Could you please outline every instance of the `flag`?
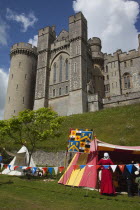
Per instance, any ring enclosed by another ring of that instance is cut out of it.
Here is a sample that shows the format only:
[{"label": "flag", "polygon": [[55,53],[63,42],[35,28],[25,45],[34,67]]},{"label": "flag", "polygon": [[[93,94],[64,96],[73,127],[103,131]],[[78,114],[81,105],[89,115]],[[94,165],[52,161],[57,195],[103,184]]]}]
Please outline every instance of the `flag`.
[{"label": "flag", "polygon": [[15,169],[19,167],[18,166],[14,166],[14,170],[17,170]]},{"label": "flag", "polygon": [[80,169],[82,169],[87,165],[80,165]]},{"label": "flag", "polygon": [[53,168],[52,167],[48,167],[48,171],[51,175],[53,171]]},{"label": "flag", "polygon": [[42,167],[43,173],[44,175],[47,171],[47,167]]},{"label": "flag", "polygon": [[96,169],[98,170],[101,166],[102,165],[96,165]]},{"label": "flag", "polygon": [[111,167],[113,172],[115,172],[115,171],[117,167],[117,165],[110,165],[110,167]]},{"label": "flag", "polygon": [[132,164],[128,164],[127,166],[126,164],[126,167],[131,174],[132,172],[133,165]]},{"label": "flag", "polygon": [[73,169],[76,170],[79,166],[80,165],[73,165]]},{"label": "flag", "polygon": [[103,165],[104,169],[108,169],[110,166],[111,165]]},{"label": "flag", "polygon": [[59,167],[59,172],[61,173],[64,169],[64,167]]},{"label": "flag", "polygon": [[37,169],[37,167],[32,167],[32,174],[35,174]]},{"label": "flag", "polygon": [[57,176],[58,171],[58,167],[54,167],[55,176],[56,174]]},{"label": "flag", "polygon": [[118,166],[122,173],[123,173],[125,165],[118,165]]}]

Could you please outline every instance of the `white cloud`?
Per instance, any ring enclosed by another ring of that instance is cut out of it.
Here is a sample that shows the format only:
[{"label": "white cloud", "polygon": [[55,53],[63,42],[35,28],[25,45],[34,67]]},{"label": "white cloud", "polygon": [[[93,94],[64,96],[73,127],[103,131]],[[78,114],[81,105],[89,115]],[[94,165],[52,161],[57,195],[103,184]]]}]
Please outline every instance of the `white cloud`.
[{"label": "white cloud", "polygon": [[75,12],[77,12],[81,11],[84,15],[86,18],[88,22],[88,30],[89,38],[93,37],[98,37],[102,40],[103,52],[107,52],[110,53],[115,51],[118,49],[122,49],[123,51],[127,51],[131,49],[138,48],[138,32],[135,26],[135,24],[137,20],[139,12],[139,7],[138,3],[133,0],[79,0],[75,0],[77,1],[73,1],[73,7]]},{"label": "white cloud", "polygon": [[6,17],[8,20],[12,20],[22,24],[22,30],[20,31],[25,32],[26,32],[28,28],[28,27],[32,27],[37,21],[38,20],[33,13],[34,12],[31,12],[27,15],[23,13],[22,14],[18,14],[10,9],[8,7],[7,10]]},{"label": "white cloud", "polygon": [[38,35],[35,35],[32,40],[32,38],[29,39],[28,43],[32,44],[33,46],[37,46],[38,39]]},{"label": "white cloud", "polygon": [[0,20],[0,45],[7,45],[8,34],[7,29],[9,28],[7,24],[1,19]]},{"label": "white cloud", "polygon": [[1,67],[0,69],[0,120],[2,120],[4,116],[4,110],[6,95],[7,90],[8,78],[8,74],[4,72],[4,71]]}]

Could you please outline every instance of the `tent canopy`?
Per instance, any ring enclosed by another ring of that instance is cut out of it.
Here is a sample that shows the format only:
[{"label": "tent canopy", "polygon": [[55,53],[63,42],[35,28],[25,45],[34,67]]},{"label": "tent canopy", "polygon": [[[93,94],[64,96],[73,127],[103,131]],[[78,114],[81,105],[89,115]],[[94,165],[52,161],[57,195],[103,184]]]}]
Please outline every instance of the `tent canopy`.
[{"label": "tent canopy", "polygon": [[[110,144],[101,141],[97,139],[96,139],[91,142],[90,153],[91,154],[77,153],[76,153],[64,174],[60,179],[58,183],[66,185],[82,187],[96,188],[97,180],[97,170],[96,166],[99,159],[103,157],[103,152],[108,152],[112,160],[115,164],[119,163],[123,163],[127,164],[132,162],[129,161],[135,160],[136,161],[140,159],[140,146],[122,146]],[[80,167],[74,169],[73,165],[85,165],[85,167],[81,169]]]},{"label": "tent canopy", "polygon": [[[29,158],[29,154],[28,149],[24,146],[22,146],[20,150],[16,153],[13,153],[6,151],[10,156],[14,156],[13,160],[8,164],[12,167],[9,168],[9,167],[2,171],[2,174],[13,175],[19,176],[23,175],[23,170],[19,167],[14,170],[14,166],[26,166],[26,167],[28,166]],[[31,156],[30,166],[29,164],[30,167],[34,167],[36,166]]]}]

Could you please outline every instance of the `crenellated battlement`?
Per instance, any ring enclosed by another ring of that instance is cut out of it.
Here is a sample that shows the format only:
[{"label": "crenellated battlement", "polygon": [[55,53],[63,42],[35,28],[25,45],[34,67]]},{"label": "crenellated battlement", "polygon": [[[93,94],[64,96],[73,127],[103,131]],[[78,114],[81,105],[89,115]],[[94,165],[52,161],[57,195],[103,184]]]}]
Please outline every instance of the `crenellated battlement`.
[{"label": "crenellated battlement", "polygon": [[38,35],[39,36],[41,36],[45,34],[49,33],[54,35],[55,33],[55,26],[48,26],[46,27],[45,27],[39,30]]},{"label": "crenellated battlement", "polygon": [[82,19],[85,23],[86,25],[87,23],[87,21],[84,16],[80,11],[79,13],[77,13],[74,15],[69,17],[69,24],[70,24]]},{"label": "crenellated battlement", "polygon": [[140,56],[140,52],[134,49],[132,50],[131,50],[127,52],[123,52],[120,50],[118,50],[112,54],[109,54],[105,53],[104,56],[105,60],[108,60],[108,62],[112,62],[118,59],[118,55],[119,56],[119,60],[122,61],[129,60],[134,58]]},{"label": "crenellated battlement", "polygon": [[93,45],[97,45],[101,46],[101,42],[100,38],[96,37],[92,37],[92,38],[88,40],[88,44],[92,46]]},{"label": "crenellated battlement", "polygon": [[17,54],[19,53],[23,54],[21,53],[26,54],[34,54],[32,55],[37,56],[37,47],[33,46],[32,44],[21,42],[22,43],[17,43],[12,46],[10,52],[11,57],[13,54]]}]

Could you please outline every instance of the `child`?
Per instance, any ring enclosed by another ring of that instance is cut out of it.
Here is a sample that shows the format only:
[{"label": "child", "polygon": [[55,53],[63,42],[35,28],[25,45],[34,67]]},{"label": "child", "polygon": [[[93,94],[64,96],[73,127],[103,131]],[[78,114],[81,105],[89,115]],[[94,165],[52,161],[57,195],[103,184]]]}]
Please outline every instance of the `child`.
[{"label": "child", "polygon": [[138,185],[138,196],[140,196],[140,180],[139,171],[135,171],[136,179],[135,178],[135,183],[139,184]]}]

